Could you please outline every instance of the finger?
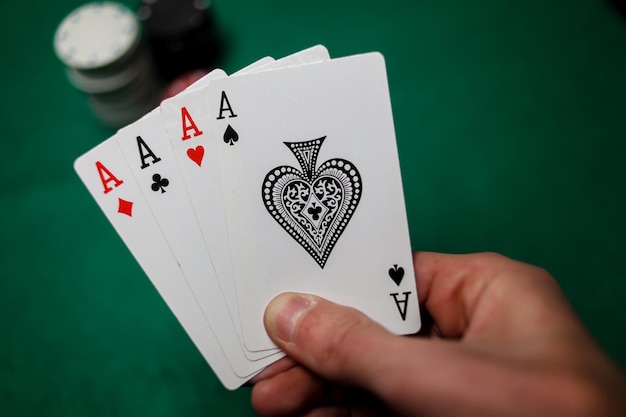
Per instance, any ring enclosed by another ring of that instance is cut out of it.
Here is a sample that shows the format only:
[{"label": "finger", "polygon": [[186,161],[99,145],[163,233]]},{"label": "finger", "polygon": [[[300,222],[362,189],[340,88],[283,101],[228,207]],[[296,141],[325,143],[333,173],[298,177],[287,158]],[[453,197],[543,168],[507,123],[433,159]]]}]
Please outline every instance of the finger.
[{"label": "finger", "polygon": [[379,325],[357,310],[335,304],[316,296],[292,293],[284,293],[275,298],[267,307],[264,319],[265,327],[272,340],[292,358],[323,377],[336,382],[359,386],[378,376],[385,361],[380,360],[380,352],[387,351],[400,338],[393,335]]},{"label": "finger", "polygon": [[285,371],[260,381],[252,389],[252,406],[260,416],[277,416],[300,415],[311,409],[326,406],[341,404],[345,399],[344,393],[337,387],[329,383],[302,366],[295,366]]},{"label": "finger", "polygon": [[354,417],[351,412],[351,409],[346,406],[330,406],[328,407],[324,407],[316,408],[302,415],[302,417]]},{"label": "finger", "polygon": [[[442,335],[446,337],[461,337],[469,338],[482,333],[501,333],[526,334],[519,328],[520,324],[530,327],[541,324],[545,327],[547,318],[551,320],[572,321],[573,312],[555,280],[543,269],[495,254],[488,253],[465,255],[452,255],[417,251],[414,255],[415,275],[420,301],[428,310]],[[524,323],[511,324],[521,316],[525,317]]]},{"label": "finger", "polygon": [[285,356],[267,367],[262,371],[258,374],[253,377],[248,383],[249,385],[253,385],[263,380],[272,378],[276,375],[284,372],[298,365],[291,357]]},{"label": "finger", "polygon": [[390,417],[392,416],[386,412],[382,413],[376,410],[373,410],[367,407],[357,406],[349,406],[346,405],[342,406],[333,406],[316,408],[306,413],[301,417],[345,417],[375,417],[379,416]]},{"label": "finger", "polygon": [[378,416],[391,417],[387,410],[384,412],[367,407],[350,405],[343,405],[341,406],[336,406],[320,407],[312,410],[303,415],[302,417],[376,417]]}]

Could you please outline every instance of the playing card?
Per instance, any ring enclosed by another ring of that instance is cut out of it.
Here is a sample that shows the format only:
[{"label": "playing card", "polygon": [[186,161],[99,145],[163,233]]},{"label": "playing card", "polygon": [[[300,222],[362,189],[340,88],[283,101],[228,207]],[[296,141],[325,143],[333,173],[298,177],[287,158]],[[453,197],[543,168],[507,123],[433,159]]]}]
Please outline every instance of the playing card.
[{"label": "playing card", "polygon": [[[180,96],[191,91],[199,89],[206,86],[212,79],[216,78],[216,72],[221,74],[219,76],[226,76],[226,73],[219,69],[217,69],[210,72],[191,85],[184,89],[179,95]],[[261,68],[276,61],[273,58],[268,56],[260,59],[239,70],[241,72],[246,72]]]},{"label": "playing card", "polygon": [[329,60],[330,56],[326,47],[322,45],[316,45],[305,49],[286,56],[273,62],[265,62],[265,63],[253,66],[248,66],[236,72],[233,76],[239,75],[243,75],[248,73],[265,71],[267,70],[282,69],[296,66],[322,62]]},{"label": "playing card", "polygon": [[[221,195],[221,187],[220,178],[213,141],[209,134],[212,122],[209,116],[208,100],[205,89],[198,88],[164,101],[161,105],[161,111],[174,153],[191,201],[197,219],[213,263],[226,303],[243,346],[239,316],[239,311],[232,270],[230,251]],[[249,66],[232,75],[237,76],[254,71],[266,71],[328,60],[329,56],[326,48],[318,45],[266,65]],[[274,353],[275,349],[258,352],[245,351],[246,356],[253,361]],[[206,86],[213,80],[227,76],[222,72],[213,71],[204,78]]]},{"label": "playing card", "polygon": [[93,197],[166,303],[225,387],[235,389],[241,385],[248,379],[237,375],[232,369],[211,328],[206,320],[173,255],[123,156],[115,136],[101,144],[76,160],[74,167],[79,176]]},{"label": "playing card", "polygon": [[120,130],[117,136],[117,141],[136,181],[170,247],[173,254],[180,267],[220,345],[234,371],[238,376],[245,377],[250,375],[272,362],[274,358],[267,358],[252,362],[244,355],[226,304],[224,300],[214,268],[197,221],[162,120],[160,110],[156,109],[138,121]]},{"label": "playing card", "polygon": [[312,293],[361,310],[393,332],[403,334],[417,332],[420,324],[410,245],[384,60],[380,54],[373,53],[285,69],[212,80],[207,87],[212,131],[219,163],[223,200],[244,341],[250,351],[275,347],[265,332],[262,321],[264,310],[269,301],[280,292],[293,291]]}]

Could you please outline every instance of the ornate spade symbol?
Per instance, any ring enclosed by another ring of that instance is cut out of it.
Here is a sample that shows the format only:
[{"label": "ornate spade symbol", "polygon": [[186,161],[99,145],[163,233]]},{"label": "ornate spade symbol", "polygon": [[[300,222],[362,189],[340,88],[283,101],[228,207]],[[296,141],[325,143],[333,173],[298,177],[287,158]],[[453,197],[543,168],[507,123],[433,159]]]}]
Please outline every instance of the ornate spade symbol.
[{"label": "ornate spade symbol", "polygon": [[278,166],[266,174],[262,187],[262,199],[268,212],[280,226],[308,252],[319,265],[323,268],[331,252],[355,211],[362,195],[362,186],[361,177],[356,167],[347,160],[336,158],[325,161],[316,169],[317,156],[326,136],[311,141],[290,143],[284,142],[299,162],[301,170],[291,166]]}]

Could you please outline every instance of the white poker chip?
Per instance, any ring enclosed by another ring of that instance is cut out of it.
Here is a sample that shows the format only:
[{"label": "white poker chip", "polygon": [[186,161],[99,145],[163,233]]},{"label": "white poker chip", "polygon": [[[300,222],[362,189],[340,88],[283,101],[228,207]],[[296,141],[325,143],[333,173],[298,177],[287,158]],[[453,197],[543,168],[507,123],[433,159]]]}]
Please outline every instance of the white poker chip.
[{"label": "white poker chip", "polygon": [[130,96],[127,100],[113,104],[99,101],[96,96],[87,96],[88,103],[92,111],[102,123],[111,127],[120,128],[137,120],[157,106],[157,98],[154,89],[147,89],[149,90]]},{"label": "white poker chip", "polygon": [[125,66],[118,71],[104,76],[98,76],[88,75],[83,71],[68,67],[66,71],[69,80],[77,89],[86,93],[97,94],[111,92],[119,89],[125,86],[141,74],[151,74],[150,60],[146,53],[141,53],[135,55],[131,65]]},{"label": "white poker chip", "polygon": [[70,13],[61,23],[57,29],[54,40],[54,49],[60,60],[68,66],[77,69],[93,69],[102,67],[115,62],[134,49],[140,40],[140,27],[135,14],[123,5],[111,2],[99,2],[84,5]]}]

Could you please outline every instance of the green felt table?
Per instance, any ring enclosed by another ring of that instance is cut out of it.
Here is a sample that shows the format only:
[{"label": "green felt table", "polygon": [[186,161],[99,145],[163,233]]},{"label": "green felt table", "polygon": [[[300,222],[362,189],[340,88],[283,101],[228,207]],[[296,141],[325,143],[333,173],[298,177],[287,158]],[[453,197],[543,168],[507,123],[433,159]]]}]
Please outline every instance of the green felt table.
[{"label": "green felt table", "polygon": [[[214,0],[213,5],[226,51],[219,65],[230,73],[265,55],[279,57],[321,42],[334,57],[380,50],[386,57],[413,249],[459,253],[494,251],[547,268],[558,280],[580,316],[602,346],[622,367],[626,365],[626,259],[626,23],[607,1],[596,0],[485,0],[295,1]],[[0,237],[0,416],[170,416],[253,415],[247,387],[230,393],[220,384],[73,172],[73,159],[113,134],[90,113],[83,96],[71,87],[51,45],[56,25],[81,1],[1,1],[0,6],[3,40],[1,71]]]}]

